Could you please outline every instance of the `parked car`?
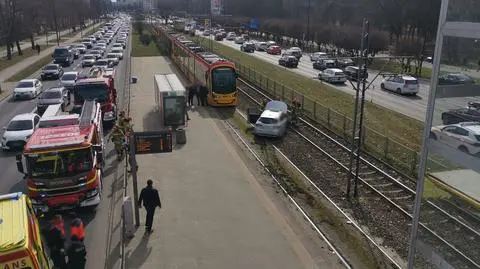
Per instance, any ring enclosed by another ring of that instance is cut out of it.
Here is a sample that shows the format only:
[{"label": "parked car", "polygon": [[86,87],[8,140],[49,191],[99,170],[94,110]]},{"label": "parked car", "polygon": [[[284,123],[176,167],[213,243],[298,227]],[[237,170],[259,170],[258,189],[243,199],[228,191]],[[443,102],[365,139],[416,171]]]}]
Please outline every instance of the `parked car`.
[{"label": "parked car", "polygon": [[441,116],[443,124],[447,125],[450,124],[455,124],[463,122],[480,122],[480,110],[475,109],[463,108],[459,108],[443,112]]},{"label": "parked car", "polygon": [[97,60],[93,66],[94,67],[99,67],[105,69],[113,67],[113,66],[109,60],[107,59],[101,59]]},{"label": "parked car", "polygon": [[246,41],[245,40],[244,38],[240,36],[241,37],[236,37],[234,43],[237,44],[242,44]]},{"label": "parked car", "polygon": [[337,64],[335,60],[329,59],[322,59],[313,63],[313,68],[318,70],[322,71],[329,68],[337,68]]},{"label": "parked car", "polygon": [[13,100],[24,99],[32,99],[42,92],[43,88],[42,83],[37,79],[26,79],[19,81],[13,91],[13,95],[12,96]]},{"label": "parked car", "polygon": [[480,122],[464,122],[460,123],[448,125],[444,125],[432,127],[430,134],[430,138],[436,141],[441,142],[446,145],[459,150],[465,153],[474,155],[480,157]]},{"label": "parked car", "polygon": [[64,72],[62,67],[58,64],[47,64],[41,71],[41,78],[42,80],[51,79],[58,79],[62,76]]},{"label": "parked car", "polygon": [[39,96],[37,100],[37,113],[41,115],[45,112],[49,105],[61,104],[62,106],[62,110],[66,110],[64,109],[69,105],[70,101],[70,97],[69,92],[65,87],[55,87],[47,90],[43,92]]},{"label": "parked car", "polygon": [[453,85],[470,84],[474,84],[475,82],[473,78],[467,75],[460,73],[449,73],[451,74],[446,74],[439,76],[438,83],[440,85]]},{"label": "parked car", "polygon": [[311,54],[310,55],[310,60],[313,62],[320,61],[318,60],[328,59],[328,54],[324,52],[315,52]]},{"label": "parked car", "polygon": [[119,59],[117,55],[113,53],[108,53],[105,58],[105,59],[109,60],[109,64],[110,62],[112,66],[118,65],[120,60]]},{"label": "parked car", "polygon": [[240,48],[240,50],[244,52],[248,52],[253,53],[255,51],[255,47],[253,43],[248,41],[244,43],[243,43]]},{"label": "parked car", "polygon": [[235,33],[233,32],[229,32],[226,37],[227,40],[231,41],[235,40],[236,36],[237,37]]},{"label": "parked car", "polygon": [[337,67],[341,69],[344,69],[349,66],[354,66],[355,64],[355,63],[352,59],[348,58],[340,58],[342,59],[337,59]]},{"label": "parked car", "polygon": [[211,35],[211,31],[207,29],[203,31],[203,36],[210,36]]},{"label": "parked car", "polygon": [[60,81],[61,85],[68,89],[70,89],[74,87],[78,78],[78,72],[76,71],[72,71],[68,72],[65,72],[61,78],[60,77]]},{"label": "parked car", "polygon": [[280,46],[274,45],[268,47],[266,52],[269,54],[274,55],[280,55],[282,51],[281,50]]},{"label": "parked car", "polygon": [[265,42],[258,42],[254,45],[256,46],[256,50],[259,51],[266,51],[268,48],[268,44]]},{"label": "parked car", "polygon": [[97,58],[97,56],[93,54],[87,54],[83,57],[82,62],[82,67],[93,66]]},{"label": "parked car", "polygon": [[218,41],[223,41],[224,37],[222,33],[218,33],[216,34],[215,35],[215,40]]},{"label": "parked car", "polygon": [[33,113],[26,113],[17,115],[11,119],[6,127],[4,127],[4,132],[2,136],[1,145],[3,150],[7,151],[16,149],[23,150],[24,147],[28,140],[36,129],[40,120],[40,118],[37,114]]},{"label": "parked car", "polygon": [[270,101],[265,106],[264,110],[254,124],[254,134],[258,136],[278,137],[282,137],[285,133],[287,129],[289,121],[288,108],[285,102],[279,101]]},{"label": "parked car", "polygon": [[346,76],[344,72],[340,69],[336,68],[329,68],[322,71],[320,72],[318,76],[319,79],[330,83],[345,83],[346,81]]},{"label": "parked car", "polygon": [[354,80],[354,81],[366,79],[368,78],[368,72],[363,67],[361,70],[356,66],[347,66],[346,68],[345,66],[344,72],[349,80]]},{"label": "parked car", "polygon": [[109,54],[113,54],[118,57],[120,61],[121,60],[123,59],[123,51],[124,50],[120,49],[115,48],[114,50],[113,48]]},{"label": "parked car", "polygon": [[298,60],[295,56],[287,55],[283,55],[279,60],[279,65],[283,65],[281,66],[296,68],[298,65]]},{"label": "parked car", "polygon": [[406,94],[415,95],[419,92],[419,87],[418,80],[412,76],[406,75],[401,75],[398,74],[394,75],[386,76],[381,83],[381,89],[395,92],[399,94]]},{"label": "parked car", "polygon": [[291,47],[288,51],[294,56],[298,59],[299,59],[299,61],[302,56],[302,50],[298,47]]}]

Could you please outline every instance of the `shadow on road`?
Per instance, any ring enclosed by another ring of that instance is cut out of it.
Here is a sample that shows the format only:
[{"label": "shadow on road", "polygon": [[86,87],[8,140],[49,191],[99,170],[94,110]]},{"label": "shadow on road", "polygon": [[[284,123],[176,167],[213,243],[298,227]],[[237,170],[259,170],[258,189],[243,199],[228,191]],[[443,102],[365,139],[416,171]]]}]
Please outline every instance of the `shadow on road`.
[{"label": "shadow on road", "polygon": [[148,246],[149,236],[145,234],[135,249],[126,253],[126,268],[132,269],[139,268],[147,259],[151,253],[152,248]]}]

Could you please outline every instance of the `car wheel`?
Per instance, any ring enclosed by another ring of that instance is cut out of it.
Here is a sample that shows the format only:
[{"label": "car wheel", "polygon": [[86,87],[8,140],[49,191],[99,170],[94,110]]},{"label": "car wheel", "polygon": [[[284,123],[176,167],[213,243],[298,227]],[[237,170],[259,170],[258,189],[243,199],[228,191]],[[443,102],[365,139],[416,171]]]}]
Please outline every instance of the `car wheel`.
[{"label": "car wheel", "polygon": [[463,145],[462,145],[458,147],[459,150],[464,153],[469,154],[469,151],[467,147]]},{"label": "car wheel", "polygon": [[382,84],[380,86],[382,90],[385,90],[385,86],[384,83],[380,83]]},{"label": "car wheel", "polygon": [[399,88],[397,88],[396,91],[397,94],[402,94],[401,89]]}]

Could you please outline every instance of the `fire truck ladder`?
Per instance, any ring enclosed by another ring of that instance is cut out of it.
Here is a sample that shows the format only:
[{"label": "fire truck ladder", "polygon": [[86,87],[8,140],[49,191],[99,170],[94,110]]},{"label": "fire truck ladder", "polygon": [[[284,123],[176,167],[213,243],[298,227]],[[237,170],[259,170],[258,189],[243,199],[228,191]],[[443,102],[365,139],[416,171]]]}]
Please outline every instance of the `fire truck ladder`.
[{"label": "fire truck ladder", "polygon": [[96,101],[94,100],[86,100],[83,105],[81,114],[79,120],[79,124],[82,128],[82,126],[86,126],[92,124],[94,120],[96,112]]}]

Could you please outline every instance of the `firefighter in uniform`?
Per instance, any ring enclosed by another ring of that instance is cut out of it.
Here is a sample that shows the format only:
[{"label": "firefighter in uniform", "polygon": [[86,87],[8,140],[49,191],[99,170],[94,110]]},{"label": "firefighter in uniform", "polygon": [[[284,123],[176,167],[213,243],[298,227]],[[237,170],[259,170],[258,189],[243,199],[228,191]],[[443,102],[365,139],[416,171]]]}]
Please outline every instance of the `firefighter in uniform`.
[{"label": "firefighter in uniform", "polygon": [[114,143],[116,152],[117,154],[117,160],[121,160],[121,159],[123,155],[123,147],[125,135],[119,125],[115,125],[113,128],[111,133],[110,134],[111,141]]},{"label": "firefighter in uniform", "polygon": [[85,268],[86,260],[86,254],[87,254],[85,246],[83,242],[76,235],[72,235],[71,238],[71,243],[67,250],[68,260],[68,268],[71,269],[83,269]]},{"label": "firefighter in uniform", "polygon": [[50,225],[47,236],[47,243],[50,250],[50,255],[55,267],[61,269],[66,269],[67,265],[65,259],[65,236],[64,223],[63,218],[59,215],[55,215],[53,219],[51,220]]},{"label": "firefighter in uniform", "polygon": [[75,213],[73,213],[73,219],[70,224],[70,232],[71,236],[76,236],[78,239],[79,240],[83,242],[85,237],[84,225],[82,220],[78,217],[77,217]]}]

